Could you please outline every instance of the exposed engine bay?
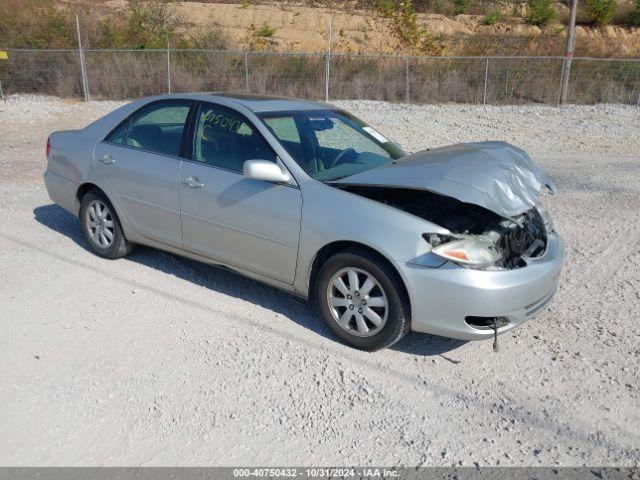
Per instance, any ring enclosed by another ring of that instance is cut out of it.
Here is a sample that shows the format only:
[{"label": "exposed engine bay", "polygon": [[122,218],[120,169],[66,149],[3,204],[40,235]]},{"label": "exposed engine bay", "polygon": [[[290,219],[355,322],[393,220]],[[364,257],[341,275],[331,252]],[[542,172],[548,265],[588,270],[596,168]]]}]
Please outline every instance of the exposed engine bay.
[{"label": "exposed engine bay", "polygon": [[342,185],[333,184],[333,186],[401,210],[429,221],[449,230],[452,235],[423,235],[434,248],[445,242],[457,239],[480,237],[490,240],[497,251],[499,259],[494,264],[496,268],[513,269],[525,266],[524,257],[536,257],[545,253],[547,242],[547,226],[539,211],[535,207],[515,217],[508,219],[477,205],[462,202],[454,198],[424,190],[390,187]]}]

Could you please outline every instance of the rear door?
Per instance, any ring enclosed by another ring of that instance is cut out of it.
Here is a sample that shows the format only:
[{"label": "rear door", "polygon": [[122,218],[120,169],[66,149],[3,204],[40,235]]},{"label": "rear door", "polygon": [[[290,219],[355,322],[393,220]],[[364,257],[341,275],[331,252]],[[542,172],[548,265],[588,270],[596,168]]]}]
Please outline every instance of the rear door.
[{"label": "rear door", "polygon": [[295,186],[277,184],[245,178],[242,173],[243,162],[252,158],[277,162],[275,153],[250,121],[238,112],[217,105],[202,103],[194,117],[194,130],[191,159],[183,162],[181,172],[180,196],[184,249],[257,273],[282,282],[293,283],[297,257],[302,201],[300,190]]},{"label": "rear door", "polygon": [[107,192],[120,209],[135,232],[144,237],[173,246],[180,246],[182,241],[179,200],[179,176],[186,121],[193,102],[182,100],[167,100],[150,103],[133,114],[96,147],[95,155],[98,174]]}]

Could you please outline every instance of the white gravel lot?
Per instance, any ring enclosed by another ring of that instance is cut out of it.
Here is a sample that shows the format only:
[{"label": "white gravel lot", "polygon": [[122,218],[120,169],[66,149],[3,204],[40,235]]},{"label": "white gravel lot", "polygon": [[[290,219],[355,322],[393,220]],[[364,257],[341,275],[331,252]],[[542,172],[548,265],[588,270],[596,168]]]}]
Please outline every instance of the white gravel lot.
[{"label": "white gravel lot", "polygon": [[413,333],[391,349],[375,353],[359,352],[337,343],[310,307],[291,296],[228,272],[141,247],[126,259],[108,262],[90,253],[76,219],[49,201],[42,180],[46,137],[51,130],[80,127],[119,105],[113,102],[81,103],[50,98],[20,96],[0,104],[0,460],[1,465],[439,465],[636,465],[640,464],[640,322],[640,108],[614,106],[553,108],[543,107],[408,106],[373,102],[340,102],[410,150],[468,140],[499,139],[524,147],[549,171],[559,187],[559,195],[545,200],[567,244],[567,261],[559,291],[552,305],[534,320],[500,338],[501,352],[493,354],[490,342],[468,343]]}]

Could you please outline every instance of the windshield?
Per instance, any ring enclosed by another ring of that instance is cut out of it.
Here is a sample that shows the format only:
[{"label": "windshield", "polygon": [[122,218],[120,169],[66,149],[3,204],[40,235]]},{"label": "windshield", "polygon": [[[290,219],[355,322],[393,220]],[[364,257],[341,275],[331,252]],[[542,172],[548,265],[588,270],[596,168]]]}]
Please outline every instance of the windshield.
[{"label": "windshield", "polygon": [[273,112],[258,114],[261,119],[293,158],[312,178],[322,181],[334,181],[378,166],[407,155],[402,149],[374,129],[352,115],[343,111],[326,110],[292,111]]}]

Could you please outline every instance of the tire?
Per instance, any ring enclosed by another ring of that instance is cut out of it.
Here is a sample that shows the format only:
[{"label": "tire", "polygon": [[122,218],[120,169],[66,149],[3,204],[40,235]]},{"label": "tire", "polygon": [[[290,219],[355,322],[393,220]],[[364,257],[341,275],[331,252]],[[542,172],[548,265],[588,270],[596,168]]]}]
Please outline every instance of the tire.
[{"label": "tire", "polygon": [[[410,330],[410,310],[409,301],[400,277],[390,265],[378,256],[365,250],[350,250],[332,255],[322,266],[317,277],[315,301],[324,320],[335,335],[349,345],[362,350],[373,351],[389,347],[401,339]],[[351,283],[356,283],[357,290],[352,288]]]},{"label": "tire", "polygon": [[135,245],[127,240],[124,236],[120,222],[110,201],[99,190],[90,190],[82,198],[79,216],[82,229],[86,239],[94,252],[99,256],[108,259],[116,259],[128,255],[133,249]]}]

